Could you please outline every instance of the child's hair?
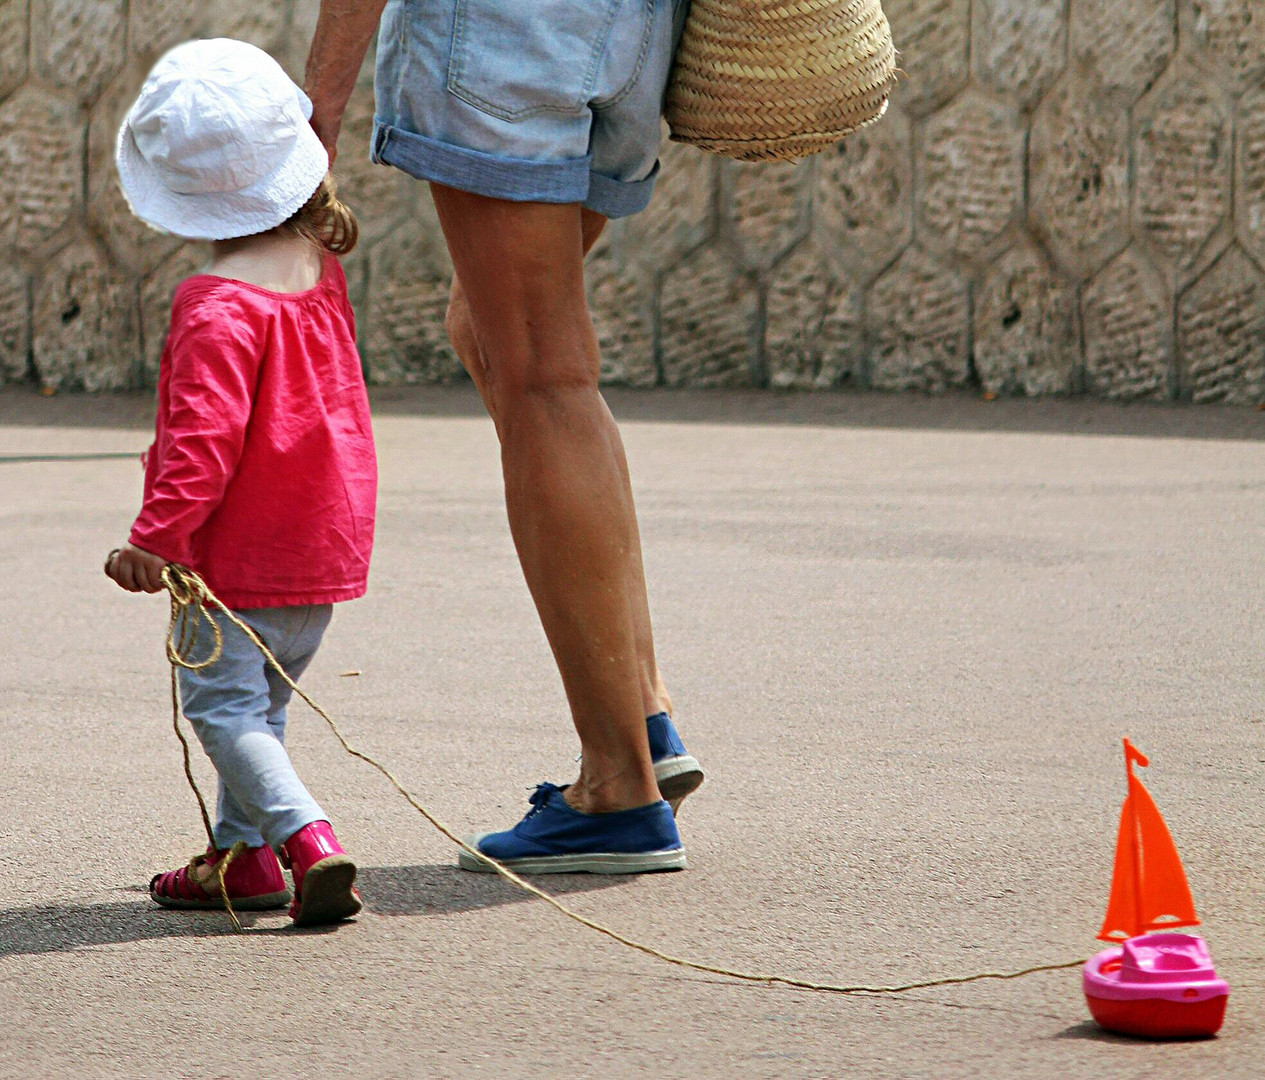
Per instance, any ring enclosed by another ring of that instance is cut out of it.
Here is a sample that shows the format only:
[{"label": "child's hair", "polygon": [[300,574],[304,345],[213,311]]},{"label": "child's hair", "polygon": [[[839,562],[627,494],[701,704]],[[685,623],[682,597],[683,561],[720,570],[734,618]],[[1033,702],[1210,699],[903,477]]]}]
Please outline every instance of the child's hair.
[{"label": "child's hair", "polygon": [[316,191],[306,203],[280,226],[311,241],[337,255],[346,255],[354,249],[358,240],[359,228],[355,215],[350,208],[337,197],[335,180],[328,173]]}]

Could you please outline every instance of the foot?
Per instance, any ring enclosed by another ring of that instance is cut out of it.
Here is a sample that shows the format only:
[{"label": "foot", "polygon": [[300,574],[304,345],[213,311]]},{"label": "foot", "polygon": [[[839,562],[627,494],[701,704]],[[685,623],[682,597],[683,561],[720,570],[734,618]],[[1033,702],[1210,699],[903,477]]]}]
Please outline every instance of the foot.
[{"label": "foot", "polygon": [[[225,885],[234,908],[240,910],[265,910],[283,908],[290,902],[291,896],[276,856],[268,847],[260,846],[247,848],[229,864],[225,877]],[[194,857],[187,866],[154,876],[150,883],[150,895],[155,902],[165,907],[179,909],[223,909],[224,903],[215,866],[228,854],[227,850],[208,849],[206,853]]]},{"label": "foot", "polygon": [[668,713],[660,712],[647,718],[647,727],[651,756],[661,796],[670,804],[674,815],[678,812],[683,799],[696,790],[704,782],[704,774],[698,761],[688,753]]},{"label": "foot", "polygon": [[283,846],[283,856],[292,873],[294,881],[294,899],[290,909],[290,915],[296,927],[322,925],[336,922],[356,916],[362,908],[360,897],[353,885],[357,872],[355,863],[340,845],[329,822],[316,820],[289,837]]},{"label": "foot", "polygon": [[[519,873],[587,873],[614,874],[684,869],[688,860],[670,808],[664,800],[634,809],[600,814],[585,814],[569,806],[560,787],[547,783],[539,785],[530,800],[532,808],[520,823],[509,831],[477,835],[466,840],[471,846]],[[459,856],[459,867],[478,872],[492,872],[492,866],[463,850]]]}]

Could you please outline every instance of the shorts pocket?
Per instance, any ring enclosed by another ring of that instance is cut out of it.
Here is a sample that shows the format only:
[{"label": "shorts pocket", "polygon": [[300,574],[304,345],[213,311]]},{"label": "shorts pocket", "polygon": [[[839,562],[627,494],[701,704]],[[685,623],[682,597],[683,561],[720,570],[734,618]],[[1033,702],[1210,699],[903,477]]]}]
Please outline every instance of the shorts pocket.
[{"label": "shorts pocket", "polygon": [[578,116],[585,110],[594,90],[600,65],[616,17],[625,0],[456,0],[452,47],[447,80],[448,91],[482,111],[511,122],[544,113]]}]

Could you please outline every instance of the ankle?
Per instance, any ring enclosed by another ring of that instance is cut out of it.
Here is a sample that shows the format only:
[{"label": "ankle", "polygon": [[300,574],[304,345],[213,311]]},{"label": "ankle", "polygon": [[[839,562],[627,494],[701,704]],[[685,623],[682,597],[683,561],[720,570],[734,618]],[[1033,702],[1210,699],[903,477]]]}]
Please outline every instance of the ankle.
[{"label": "ankle", "polygon": [[320,820],[305,825],[286,840],[283,847],[297,889],[301,887],[302,880],[312,865],[329,856],[346,854],[328,821]]},{"label": "ankle", "polygon": [[565,789],[563,795],[569,806],[580,812],[588,814],[612,813],[641,807],[657,802],[661,798],[652,773],[649,784],[639,772],[615,774],[596,779],[582,775],[580,779]]},{"label": "ankle", "polygon": [[638,644],[638,659],[640,691],[644,714],[650,716],[661,712],[672,713],[672,701],[663,678],[657,667],[652,650],[649,655],[639,639]]},{"label": "ankle", "polygon": [[643,675],[643,705],[647,717],[660,713],[673,714],[673,703],[662,678],[656,675],[652,680]]}]

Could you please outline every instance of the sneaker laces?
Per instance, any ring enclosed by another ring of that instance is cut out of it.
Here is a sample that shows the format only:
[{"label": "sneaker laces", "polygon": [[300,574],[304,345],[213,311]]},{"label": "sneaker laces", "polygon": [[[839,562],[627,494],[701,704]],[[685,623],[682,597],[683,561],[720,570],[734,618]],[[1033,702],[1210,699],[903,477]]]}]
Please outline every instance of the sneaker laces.
[{"label": "sneaker laces", "polygon": [[536,786],[529,799],[532,809],[528,811],[526,817],[531,817],[541,812],[554,792],[561,792],[561,788],[553,783],[545,782]]}]

